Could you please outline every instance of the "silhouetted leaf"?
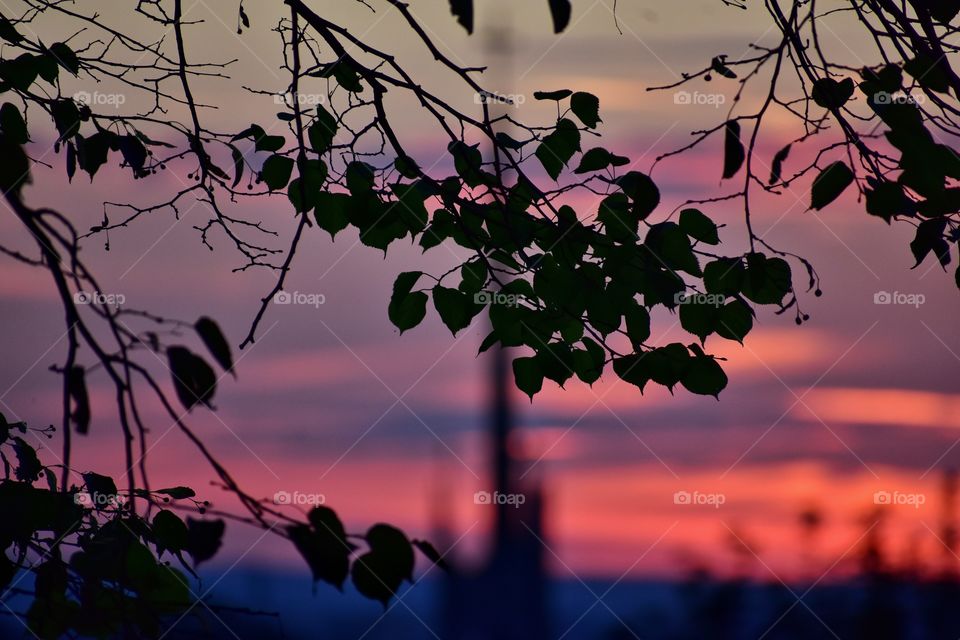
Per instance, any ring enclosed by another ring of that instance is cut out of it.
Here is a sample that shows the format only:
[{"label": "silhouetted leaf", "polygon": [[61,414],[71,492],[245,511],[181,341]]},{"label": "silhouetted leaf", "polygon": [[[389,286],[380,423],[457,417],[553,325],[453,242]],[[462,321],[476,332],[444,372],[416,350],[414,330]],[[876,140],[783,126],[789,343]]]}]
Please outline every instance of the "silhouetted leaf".
[{"label": "silhouetted leaf", "polygon": [[860,84],[860,88],[867,96],[872,97],[881,92],[888,94],[893,94],[900,90],[902,86],[902,70],[897,64],[887,64],[878,71],[867,68],[861,69],[861,75],[864,81]]},{"label": "silhouetted leaf", "polygon": [[419,180],[410,184],[397,183],[391,185],[391,189],[397,201],[388,205],[387,214],[395,214],[413,235],[420,234],[425,228],[429,218],[424,201],[431,194],[425,187],[426,183]]},{"label": "silhouetted leaf", "polygon": [[717,56],[711,59],[711,69],[720,75],[727,78],[732,79],[737,78],[737,74],[726,65],[726,56]]},{"label": "silhouetted leaf", "polygon": [[538,393],[542,388],[544,376],[537,358],[535,357],[518,357],[513,360],[512,367],[517,388],[529,396],[532,400],[534,395]]},{"label": "silhouetted leaf", "polygon": [[412,582],[415,560],[413,547],[405,534],[398,529],[390,525],[379,523],[369,528],[365,537],[372,553],[382,556],[385,560],[384,566],[389,566],[392,574],[399,575],[403,579]]},{"label": "silhouetted leaf", "polygon": [[708,217],[698,210],[694,209],[683,209],[680,213],[678,222],[681,230],[693,239],[712,245],[716,245],[720,243],[716,224]]},{"label": "silhouetted leaf", "polygon": [[80,63],[78,58],[74,51],[69,46],[61,42],[52,44],[49,49],[58,64],[76,77],[80,68]]},{"label": "silhouetted leaf", "polygon": [[312,148],[316,153],[321,154],[325,153],[331,145],[336,135],[338,125],[335,117],[328,112],[322,105],[318,105],[316,119],[311,125],[308,130],[308,137]]},{"label": "silhouetted leaf", "polygon": [[840,109],[851,97],[854,90],[854,81],[850,78],[845,78],[841,82],[829,77],[825,77],[815,81],[812,87],[811,96],[816,104],[827,109]]},{"label": "silhouetted leaf", "polygon": [[382,555],[374,553],[367,553],[362,555],[355,560],[351,569],[351,576],[354,585],[360,593],[366,597],[380,602],[385,610],[389,601],[396,593],[403,581],[403,576],[395,572],[388,559]]},{"label": "silhouetted leaf", "polygon": [[605,234],[615,241],[632,244],[636,241],[639,224],[639,219],[634,213],[626,194],[616,193],[604,198],[598,209],[597,220],[603,225]]},{"label": "silhouetted leaf", "polygon": [[418,325],[424,318],[426,311],[427,294],[423,292],[411,292],[413,287],[422,274],[419,270],[414,272],[406,272],[399,274],[395,281],[391,298],[388,309],[388,316],[392,323],[402,332]]},{"label": "silhouetted leaf", "polygon": [[788,144],[778,151],[773,158],[771,172],[768,184],[771,185],[775,184],[781,180],[782,174],[782,166],[790,152],[791,144]]},{"label": "silhouetted leaf", "polygon": [[400,175],[409,179],[416,179],[420,177],[421,171],[416,162],[408,156],[398,156],[394,162],[394,166]]},{"label": "silhouetted leaf", "polygon": [[548,0],[550,10],[553,24],[554,33],[561,33],[568,26],[571,16],[572,9],[570,0]]},{"label": "silhouetted leaf", "polygon": [[569,161],[575,152],[580,150],[580,132],[574,123],[568,119],[564,118],[559,121],[555,130],[543,138],[535,153],[550,177],[556,180],[559,176],[563,168]]},{"label": "silhouetted leaf", "polygon": [[708,293],[715,294],[723,294],[729,296],[737,295],[740,291],[745,272],[742,262],[739,258],[720,258],[707,264],[704,268],[704,274],[703,278],[705,287]]},{"label": "silhouetted leaf", "polygon": [[741,288],[744,295],[749,299],[758,304],[780,304],[783,298],[792,288],[792,278],[790,266],[787,262],[779,258],[769,258],[759,253],[749,253],[747,257],[747,265]]},{"label": "silhouetted leaf", "polygon": [[671,343],[663,347],[656,348],[646,353],[641,361],[641,366],[645,368],[651,380],[666,387],[671,390],[676,384],[682,380],[690,363],[691,358],[686,348],[681,343]]},{"label": "silhouetted leaf", "polygon": [[437,285],[432,290],[434,306],[447,328],[455,335],[461,330],[467,327],[475,316],[483,309],[483,305],[476,303],[472,294],[466,294],[458,290]]},{"label": "silhouetted leaf", "polygon": [[728,380],[725,373],[717,361],[713,358],[701,353],[690,359],[680,381],[683,386],[690,392],[701,395],[710,395],[718,398],[720,392],[726,387]]},{"label": "silhouetted leaf", "polygon": [[865,193],[866,199],[866,210],[869,214],[880,217],[888,223],[897,215],[912,215],[915,208],[913,201],[907,196],[902,185],[891,181],[884,180],[874,184],[874,189],[866,189]]},{"label": "silhouetted leaf", "polygon": [[537,359],[544,377],[557,383],[561,388],[575,374],[571,347],[565,342],[551,342],[543,345],[543,338],[539,336],[535,338],[537,346]]},{"label": "silhouetted leaf", "polygon": [[75,102],[69,99],[55,100],[50,106],[51,112],[57,129],[60,134],[60,139],[64,140],[74,135],[79,131],[81,118],[80,112]]},{"label": "silhouetted leaf", "polygon": [[0,192],[17,191],[24,185],[31,182],[30,169],[30,161],[20,145],[7,138],[6,134],[0,134],[0,158],[4,158],[0,165]]},{"label": "silhouetted leaf", "polygon": [[633,203],[632,211],[637,220],[644,220],[655,210],[660,201],[660,192],[653,180],[646,174],[636,171],[632,171],[625,174],[616,180],[617,184]]},{"label": "silhouetted leaf", "polygon": [[0,38],[1,38],[13,44],[17,44],[23,40],[23,36],[17,32],[15,28],[9,20],[0,14]]},{"label": "silhouetted leaf", "polygon": [[639,388],[642,393],[650,378],[646,371],[644,359],[650,352],[648,351],[641,354],[634,354],[622,357],[615,357],[612,362],[614,371],[620,379]]},{"label": "silhouetted leaf", "polygon": [[4,103],[0,109],[0,129],[7,138],[12,142],[20,145],[25,144],[29,141],[29,136],[26,124],[18,108],[11,103]]},{"label": "silhouetted leaf", "polygon": [[198,520],[188,517],[187,522],[188,535],[185,549],[193,559],[195,566],[212,558],[222,545],[222,540],[225,530],[225,523],[222,519],[210,520]]},{"label": "silhouetted leaf", "polygon": [[188,528],[179,516],[168,510],[160,510],[154,517],[152,527],[158,549],[158,554],[165,550],[176,552],[183,550],[188,545]]},{"label": "silhouetted leaf", "polygon": [[461,282],[458,288],[465,293],[474,294],[482,290],[486,283],[488,278],[488,270],[486,264],[478,259],[473,259],[463,264],[460,269],[461,277]]},{"label": "silhouetted leaf", "polygon": [[[136,178],[140,178],[145,177],[148,173],[143,169],[148,156],[147,151],[142,141],[136,135],[125,135],[119,137],[119,146],[125,162],[132,170]],[[211,163],[208,168],[222,177],[227,177],[221,172]]]},{"label": "silhouetted leaf", "polygon": [[85,380],[85,371],[82,366],[74,365],[65,373],[68,394],[71,401],[70,417],[78,434],[86,434],[89,428],[91,416],[89,400]]},{"label": "silhouetted leaf", "polygon": [[572,366],[578,378],[585,383],[591,384],[600,378],[603,372],[605,361],[605,353],[602,347],[596,342],[590,338],[584,337],[581,339],[586,349],[572,349]]},{"label": "silhouetted leaf", "polygon": [[572,95],[573,91],[566,89],[560,89],[562,90],[548,91],[538,91],[534,92],[534,98],[537,100],[551,100],[558,101],[566,98]]},{"label": "silhouetted leaf", "polygon": [[328,66],[318,75],[325,78],[334,78],[337,83],[347,91],[353,93],[360,93],[364,90],[358,73],[347,59],[343,58],[336,62]]},{"label": "silhouetted leaf", "polygon": [[811,191],[811,209],[820,210],[835,200],[854,180],[854,175],[850,168],[842,161],[836,161],[824,169],[813,181]]},{"label": "silhouetted leaf", "polygon": [[353,547],[347,545],[344,537],[326,528],[311,528],[304,525],[295,525],[288,528],[288,532],[292,541],[307,563],[311,570],[313,581],[324,581],[342,590],[342,586],[349,573],[349,556]]},{"label": "silhouetted leaf", "polygon": [[314,211],[316,221],[319,227],[331,234],[331,240],[335,238],[336,234],[347,227],[349,223],[348,211],[352,198],[347,194],[327,192],[319,192],[316,197],[317,202]]},{"label": "silhouetted leaf", "polygon": [[517,150],[523,147],[525,143],[518,141],[507,134],[503,132],[496,132],[495,139],[500,146],[508,149]]},{"label": "silhouetted leaf", "polygon": [[322,186],[327,176],[328,170],[326,165],[322,160],[300,157],[298,164],[300,175],[289,182],[287,189],[287,197],[298,213],[303,213],[317,206],[321,193]]},{"label": "silhouetted leaf", "polygon": [[903,66],[904,71],[911,75],[923,88],[941,93],[948,93],[950,89],[950,82],[948,74],[938,60],[925,53],[921,53],[914,58],[905,62]]},{"label": "silhouetted leaf", "polygon": [[688,237],[675,222],[663,222],[651,226],[643,243],[661,263],[665,267],[698,276],[702,273]]},{"label": "silhouetted leaf", "polygon": [[107,161],[109,153],[116,139],[116,135],[107,131],[99,131],[89,137],[85,138],[77,134],[78,163],[81,169],[87,172],[92,180],[97,172]]},{"label": "silhouetted leaf", "polygon": [[749,306],[739,300],[733,300],[723,306],[719,311],[715,328],[716,335],[742,343],[744,338],[753,327],[753,314]]},{"label": "silhouetted leaf", "polygon": [[611,153],[605,149],[597,147],[589,150],[584,153],[579,164],[573,173],[580,174],[606,169],[609,166],[622,166],[629,163],[629,159],[625,157],[616,155]]},{"label": "silhouetted leaf", "polygon": [[178,486],[176,487],[172,487],[154,490],[154,493],[157,493],[167,495],[174,499],[186,499],[194,497],[196,494],[194,490],[188,487],[182,486]]},{"label": "silhouetted leaf", "polygon": [[599,100],[595,95],[585,92],[576,92],[571,95],[570,103],[571,109],[580,121],[589,128],[595,128],[599,122],[601,122],[599,115]]},{"label": "silhouetted leaf", "polygon": [[349,542],[342,522],[333,510],[325,506],[316,506],[309,512],[308,517],[311,526],[295,525],[288,529],[292,541],[310,566],[314,581],[321,580],[341,589],[349,573],[349,557],[356,546]]},{"label": "silhouetted leaf", "polygon": [[21,438],[13,437],[14,448],[14,452],[17,459],[17,467],[15,473],[17,479],[26,482],[33,482],[39,479],[40,474],[42,470],[42,466],[34,448]]},{"label": "silhouetted leaf", "polygon": [[689,333],[696,336],[703,342],[712,333],[716,330],[719,312],[718,307],[711,303],[698,302],[694,297],[679,305],[679,317],[682,328]]},{"label": "silhouetted leaf", "polygon": [[14,59],[0,59],[0,79],[1,79],[18,90],[24,92],[28,91],[33,83],[36,79],[41,67],[42,58],[25,53]]},{"label": "silhouetted leaf", "polygon": [[189,410],[201,403],[211,408],[210,402],[216,390],[216,377],[213,370],[203,359],[181,346],[172,346],[167,349],[168,362],[171,370],[174,387],[180,402]]},{"label": "silhouetted leaf", "polygon": [[218,325],[214,320],[204,315],[196,321],[194,327],[203,342],[211,354],[224,371],[231,373],[236,377],[236,373],[233,369],[233,361],[230,347]]},{"label": "silhouetted leaf", "polygon": [[73,142],[71,141],[66,144],[66,171],[68,178],[68,182],[71,182],[76,172],[77,164],[77,157],[76,148]]},{"label": "silhouetted leaf", "polygon": [[626,328],[628,337],[635,350],[639,350],[644,343],[649,339],[651,333],[650,324],[650,315],[646,308],[639,305],[633,304],[625,313]]},{"label": "silhouetted leaf", "polygon": [[294,163],[293,159],[285,156],[277,155],[271,155],[264,163],[261,169],[260,176],[263,181],[270,190],[276,190],[281,189],[287,185],[292,174]]},{"label": "silhouetted leaf", "polygon": [[115,482],[111,477],[91,472],[82,474],[86,488],[92,499],[95,508],[100,509],[106,507],[115,505],[118,492]]},{"label": "silhouetted leaf", "polygon": [[953,0],[933,0],[932,2],[920,3],[916,6],[917,11],[925,10],[929,12],[934,19],[944,24],[949,24],[956,16],[960,9],[960,5]]},{"label": "silhouetted leaf", "polygon": [[483,179],[482,170],[482,155],[478,148],[478,145],[468,145],[459,141],[455,141],[448,145],[448,150],[454,158],[454,163],[457,173],[468,186],[475,187],[481,184]]},{"label": "silhouetted leaf", "polygon": [[473,0],[450,0],[451,13],[457,18],[457,22],[463,26],[468,33],[472,35],[474,23],[474,17]]},{"label": "silhouetted leaf", "polygon": [[263,151],[276,152],[283,148],[285,140],[282,136],[274,135],[268,135],[263,128],[256,124],[252,124],[247,129],[233,136],[232,141],[244,138],[248,138],[254,141],[256,151]]},{"label": "silhouetted leaf", "polygon": [[916,262],[913,268],[920,265],[929,253],[933,252],[944,268],[948,265],[951,259],[949,245],[943,236],[946,226],[946,219],[941,218],[922,221],[917,227],[915,237],[909,245]]},{"label": "silhouetted leaf", "polygon": [[745,159],[745,152],[744,147],[740,140],[740,134],[741,130],[739,122],[733,121],[728,121],[725,126],[724,151],[724,161],[722,178],[727,179],[732,178],[740,169]]}]

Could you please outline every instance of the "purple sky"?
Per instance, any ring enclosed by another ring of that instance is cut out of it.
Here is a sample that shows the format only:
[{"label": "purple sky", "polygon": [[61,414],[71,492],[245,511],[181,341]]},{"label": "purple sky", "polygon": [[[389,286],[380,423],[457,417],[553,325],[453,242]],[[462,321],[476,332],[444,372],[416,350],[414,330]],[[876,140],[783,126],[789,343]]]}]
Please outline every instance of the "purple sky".
[{"label": "purple sky", "polygon": [[[803,326],[764,311],[746,344],[707,344],[726,357],[731,382],[719,400],[655,390],[643,396],[608,373],[593,389],[572,381],[564,392],[551,386],[532,405],[521,399],[524,439],[548,491],[550,544],[576,574],[618,576],[653,546],[634,574],[678,573],[699,560],[723,568],[731,530],[742,533],[776,572],[800,571],[799,559],[773,540],[795,539],[797,511],[816,504],[828,515],[822,558],[824,568],[850,550],[876,491],[923,493],[926,504],[891,508],[897,548],[906,548],[915,533],[931,557],[937,552],[939,473],[960,463],[957,316],[960,304],[953,278],[928,262],[911,271],[910,229],[869,218],[850,193],[821,213],[806,212],[806,184],[801,191],[755,202],[757,229],[769,242],[811,258],[822,276],[824,296],[800,299],[811,321]],[[467,553],[482,547],[488,511],[472,502],[473,492],[487,486],[483,447],[484,360],[474,357],[486,330],[481,319],[453,340],[431,309],[424,325],[399,337],[385,315],[392,280],[400,270],[445,270],[462,251],[392,247],[388,256],[358,244],[355,232],[346,231],[334,242],[314,228],[301,248],[287,290],[325,296],[323,305],[270,305],[256,344],[237,355],[239,380],[224,379],[216,397],[217,414],[196,410],[190,422],[252,492],[266,497],[277,491],[320,493],[357,529],[381,518],[428,537],[434,484],[441,479],[452,526]],[[527,97],[517,116],[534,121],[551,113],[530,98],[533,90],[566,87],[594,92],[601,98],[602,133],[612,151],[640,159],[636,166],[647,171],[656,155],[687,142],[690,130],[722,121],[725,108],[675,105],[672,93],[649,94],[645,87],[673,81],[681,69],[699,68],[718,52],[737,56],[766,29],[763,12],[724,8],[714,0],[678,3],[657,10],[621,3],[619,36],[606,0],[576,3],[572,26],[562,38],[550,35],[544,3],[483,2],[474,38],[466,38],[446,12],[444,0],[414,2],[414,10],[454,61],[484,62],[483,33],[511,15],[516,43],[512,71],[496,88]],[[217,319],[234,345],[242,339],[272,276],[265,272],[230,273],[241,259],[220,237],[210,253],[193,227],[208,216],[202,204],[177,218],[161,210],[112,235],[110,252],[95,238],[83,250],[107,291],[125,295],[127,305],[189,320],[205,314]],[[0,378],[2,410],[37,425],[58,421],[58,380],[47,369],[64,358],[62,317],[45,274],[1,260],[0,300],[6,344]],[[254,120],[272,120],[272,100],[245,95],[239,85],[280,90],[273,16],[262,6],[248,6],[254,29],[236,39],[232,3],[215,13],[199,2],[188,15],[205,18],[204,33],[189,49],[192,58],[240,58],[233,73],[243,80],[205,83],[200,99],[229,106],[204,114],[220,130],[238,131]],[[175,169],[134,184],[126,172],[105,168],[91,186],[81,175],[65,189],[61,157],[53,157],[54,170],[37,169],[26,201],[59,209],[82,229],[100,221],[102,200],[154,203],[187,179]],[[221,493],[207,485],[212,475],[155,406],[149,406],[155,484],[190,484],[216,502]],[[663,192],[662,215],[689,198],[719,193],[720,137],[696,152],[662,164],[653,172]],[[396,39],[397,17],[351,11],[355,32],[414,60],[436,91],[458,91],[457,102],[469,106],[473,97],[443,79],[410,38]],[[75,460],[101,472],[116,469],[117,424],[105,386],[93,384],[94,433],[78,444]],[[415,107],[407,109],[402,133],[424,167],[443,154],[441,140]],[[294,224],[284,197],[238,205],[233,210],[262,217],[287,240]],[[745,235],[740,205],[728,202],[703,209],[726,226],[720,233],[732,253],[742,248]],[[673,493],[680,490],[725,495],[722,507],[674,505]],[[260,533],[233,527],[225,562],[244,554]],[[873,304],[877,291],[924,295],[921,306]],[[294,555],[278,541],[269,539],[251,553],[257,561]],[[12,215],[0,216],[0,231],[14,246],[29,247]],[[680,336],[672,316],[660,315],[653,335]],[[734,87],[715,82],[690,88],[730,95]],[[771,154],[789,134],[765,144]],[[585,214],[597,203],[581,199]],[[50,145],[36,141],[37,154]]]}]

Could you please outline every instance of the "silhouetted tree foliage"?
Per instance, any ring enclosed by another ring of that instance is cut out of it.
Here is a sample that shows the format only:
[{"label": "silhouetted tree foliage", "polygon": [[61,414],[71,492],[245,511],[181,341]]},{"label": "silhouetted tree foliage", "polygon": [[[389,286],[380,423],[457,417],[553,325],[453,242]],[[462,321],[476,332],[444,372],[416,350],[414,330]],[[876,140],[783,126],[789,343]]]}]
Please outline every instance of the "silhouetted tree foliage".
[{"label": "silhouetted tree foliage", "polygon": [[[235,270],[266,269],[277,276],[256,310],[240,349],[254,342],[271,300],[282,291],[304,234],[357,229],[361,243],[381,251],[406,238],[426,251],[452,243],[470,250],[471,257],[447,273],[400,272],[385,311],[401,333],[421,324],[430,304],[453,335],[485,313],[493,329],[479,348],[519,347],[513,366],[517,386],[532,398],[548,379],[562,386],[573,376],[590,385],[607,371],[642,390],[651,384],[717,397],[728,381],[719,361],[707,352],[708,337],[742,342],[751,330],[758,306],[793,312],[802,323],[796,284],[819,295],[819,277],[810,262],[757,236],[751,224],[751,196],[756,190],[777,193],[808,183],[810,208],[822,211],[847,189],[859,190],[868,214],[917,227],[910,248],[919,264],[931,256],[946,267],[958,238],[960,160],[942,139],[956,135],[960,81],[952,66],[956,4],[867,0],[821,9],[817,3],[765,3],[780,41],[738,61],[721,54],[674,86],[709,80],[740,83],[738,99],[748,84],[770,82],[765,98],[753,114],[737,99],[724,121],[699,132],[680,154],[717,135],[724,139],[717,175],[742,185],[737,191],[665,211],[655,182],[626,157],[601,145],[602,111],[598,97],[581,90],[549,87],[533,96],[556,106],[556,118],[533,125],[495,111],[503,97],[481,84],[483,68],[460,66],[444,55],[402,0],[362,1],[372,11],[392,11],[407,37],[423,44],[457,92],[481,98],[472,112],[425,88],[397,56],[378,49],[305,0],[285,0],[276,31],[289,85],[250,92],[288,96],[279,113],[268,113],[241,131],[219,131],[207,106],[193,97],[196,83],[229,77],[232,61],[194,62],[185,53],[198,23],[184,18],[182,0],[143,0],[105,12],[60,0],[16,0],[4,5],[0,19],[0,185],[7,203],[37,247],[33,255],[0,245],[5,257],[48,271],[65,313],[67,347],[63,366],[62,464],[47,468],[22,436],[28,426],[3,420],[0,512],[23,514],[2,524],[2,582],[14,593],[26,572],[34,575],[28,622],[38,636],[131,634],[155,637],[196,599],[186,577],[218,551],[228,518],[288,537],[303,556],[315,579],[341,588],[349,577],[362,594],[385,604],[414,572],[414,547],[432,562],[443,563],[437,549],[386,524],[374,524],[365,534],[348,534],[335,511],[318,506],[303,519],[246,492],[186,422],[190,410],[213,409],[218,382],[235,368],[231,343],[210,317],[190,323],[100,301],[79,305],[75,295],[102,290],[79,252],[84,243],[166,211],[202,201],[212,215],[197,228],[201,242],[213,250],[214,234],[227,240],[241,260]],[[190,180],[149,206],[104,201],[101,224],[77,230],[69,216],[35,203],[43,194],[31,192],[32,168],[50,152],[63,164],[68,181],[115,164],[145,182],[166,168],[185,173]],[[152,489],[147,466],[148,439],[134,390],[153,393],[187,441],[205,457],[221,486],[238,497],[243,513],[215,513],[187,487]],[[77,474],[70,439],[92,429],[87,383],[92,375],[112,384],[125,452],[123,484],[94,473]],[[387,93],[412,96],[443,138],[454,171],[420,165],[397,128]],[[857,21],[877,50],[874,65],[856,69],[823,48],[817,31],[840,18]],[[742,199],[750,251],[727,255],[707,208]],[[260,199],[286,202],[297,223],[290,238],[234,211],[236,202]],[[795,117],[805,133],[767,160],[758,156],[758,141],[774,108]],[[106,80],[145,100],[142,111],[95,104],[76,91]],[[662,344],[650,334],[652,313],[677,314],[691,341]],[[559,33],[571,21],[570,1],[544,2],[544,23]],[[451,15],[470,33],[475,29],[472,0],[450,0]],[[580,191],[602,198],[596,211],[578,211],[568,203]],[[236,4],[239,38],[253,27],[241,1]],[[322,104],[306,109],[299,95],[323,94]],[[720,305],[685,297],[694,292],[714,294]],[[152,373],[158,360],[168,366],[169,382]],[[510,296],[513,304],[490,304],[493,292]]]}]

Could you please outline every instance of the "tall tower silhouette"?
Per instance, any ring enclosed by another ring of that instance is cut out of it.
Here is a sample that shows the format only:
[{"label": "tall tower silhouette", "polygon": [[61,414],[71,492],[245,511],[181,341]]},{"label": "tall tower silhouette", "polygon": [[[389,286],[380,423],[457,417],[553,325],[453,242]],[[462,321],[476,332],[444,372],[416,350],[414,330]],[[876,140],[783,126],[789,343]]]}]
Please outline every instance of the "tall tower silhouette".
[{"label": "tall tower silhouette", "polygon": [[[499,345],[487,352],[489,363],[488,447],[490,463],[490,495],[523,495],[523,504],[494,500],[489,508],[493,509],[492,535],[489,555],[481,569],[474,572],[461,571],[453,558],[443,589],[444,640],[544,640],[549,637],[543,520],[543,497],[539,482],[525,475],[517,455],[517,439],[513,436],[516,425],[511,393],[510,354]],[[498,87],[508,86],[503,76],[508,76],[512,50],[512,38],[508,16],[500,14],[505,26],[488,29],[485,42],[492,65],[502,77],[490,78]],[[491,109],[504,108],[497,103]]]}]

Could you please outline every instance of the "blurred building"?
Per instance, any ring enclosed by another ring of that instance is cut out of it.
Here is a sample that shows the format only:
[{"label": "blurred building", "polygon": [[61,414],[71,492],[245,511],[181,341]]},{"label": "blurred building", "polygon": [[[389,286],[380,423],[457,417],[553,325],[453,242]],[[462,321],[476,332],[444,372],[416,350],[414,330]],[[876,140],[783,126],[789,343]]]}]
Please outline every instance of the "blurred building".
[{"label": "blurred building", "polygon": [[[469,571],[457,566],[457,558],[449,559],[451,567],[441,586],[443,637],[447,640],[545,640],[548,636],[547,578],[545,564],[545,535],[542,527],[544,500],[539,481],[521,477],[523,471],[511,447],[511,434],[515,426],[509,391],[508,355],[498,347],[492,354],[490,421],[488,439],[491,457],[491,508],[494,512],[490,553],[480,570]],[[497,496],[524,495],[523,503],[519,505],[495,500]]]}]

